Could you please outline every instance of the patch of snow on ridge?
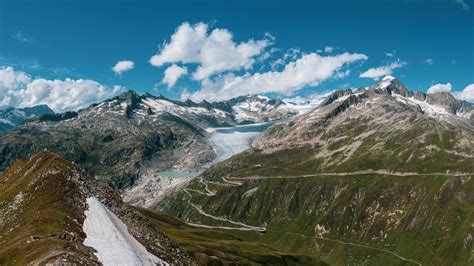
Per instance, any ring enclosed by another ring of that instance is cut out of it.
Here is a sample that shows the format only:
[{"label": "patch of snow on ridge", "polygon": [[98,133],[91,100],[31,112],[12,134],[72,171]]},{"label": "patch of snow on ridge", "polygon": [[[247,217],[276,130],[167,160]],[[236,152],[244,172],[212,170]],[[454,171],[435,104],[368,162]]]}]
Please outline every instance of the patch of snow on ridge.
[{"label": "patch of snow on ridge", "polygon": [[436,118],[437,117],[449,116],[451,114],[443,108],[438,106],[432,105],[428,103],[425,101],[420,101],[416,99],[413,97],[404,97],[400,95],[396,94],[392,94],[397,98],[395,99],[406,104],[410,104],[415,106],[419,106],[422,110],[423,112],[429,116]]},{"label": "patch of snow on ridge", "polygon": [[89,197],[87,201],[89,208],[85,212],[86,218],[83,225],[83,230],[87,235],[84,241],[84,245],[94,248],[97,252],[95,254],[100,262],[104,265],[169,265],[164,261],[148,252],[145,247],[141,244],[129,233],[125,224],[94,197]]},{"label": "patch of snow on ridge", "polygon": [[226,117],[226,113],[224,111],[217,109],[208,110],[202,107],[184,107],[168,101],[167,100],[147,98],[143,100],[144,105],[151,108],[154,112],[159,114],[167,112],[173,115],[179,116],[186,115],[198,115],[202,114],[211,116],[211,115],[215,114],[221,117]]},{"label": "patch of snow on ridge", "polygon": [[350,98],[348,97],[352,95],[353,94],[350,95],[346,95],[338,98],[333,102],[342,102],[346,100],[348,98]]},{"label": "patch of snow on ridge", "polygon": [[179,106],[176,105],[167,101],[156,99],[152,99],[148,98],[143,100],[144,104],[152,108],[152,110],[158,113],[167,112],[176,112]]},{"label": "patch of snow on ridge", "polygon": [[329,92],[325,92],[318,94],[314,94],[304,98],[300,96],[299,96],[292,98],[288,98],[282,100],[284,101],[290,110],[294,110],[299,115],[306,113],[313,110],[318,107],[323,100],[334,92],[335,91],[327,91]]},{"label": "patch of snow on ridge", "polygon": [[375,86],[376,89],[384,89],[388,87],[392,82],[395,78],[393,76],[387,75],[389,76],[385,76],[379,83],[378,82]]},{"label": "patch of snow on ridge", "polygon": [[0,123],[7,124],[13,126],[14,126],[14,122],[13,124],[11,121],[4,119],[0,119]]}]

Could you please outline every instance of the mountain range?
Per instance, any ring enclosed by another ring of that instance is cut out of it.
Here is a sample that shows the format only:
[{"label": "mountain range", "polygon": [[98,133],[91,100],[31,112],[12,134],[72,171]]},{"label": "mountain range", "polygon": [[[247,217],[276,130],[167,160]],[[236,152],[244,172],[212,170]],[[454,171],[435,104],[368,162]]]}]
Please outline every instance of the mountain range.
[{"label": "mountain range", "polygon": [[233,126],[239,124],[256,123],[287,118],[298,113],[281,101],[255,96],[246,96],[235,98],[225,102],[210,103],[205,101],[200,103],[189,101],[181,102],[168,99],[162,96],[157,97],[149,94],[139,95],[131,90],[114,98],[75,112],[67,112],[59,114],[46,114],[30,119],[20,126],[4,134],[0,140],[0,171],[17,159],[25,159],[39,151],[48,151],[58,153],[64,158],[80,165],[100,179],[108,181],[116,188],[129,187],[140,174],[148,169],[165,169],[172,168],[184,170],[199,169],[213,160],[216,155],[206,140],[209,135],[206,129],[210,127]]},{"label": "mountain range", "polygon": [[[456,99],[449,93],[427,94],[410,90],[394,77],[387,76],[368,88],[337,90],[320,102],[301,106],[289,101],[273,100],[260,96],[243,96],[223,102],[182,102],[148,94],[139,95],[131,91],[76,112],[48,113],[33,117],[2,134],[0,140],[0,231],[0,264],[50,263],[109,264],[126,261],[139,264],[208,265],[260,264],[283,265],[473,265],[474,258],[474,104]],[[248,142],[248,149],[221,160],[213,138],[217,133],[222,148],[239,142],[242,138]],[[124,248],[122,257],[110,257],[111,250]],[[249,132],[258,127],[263,133]]]},{"label": "mountain range", "polygon": [[38,105],[32,107],[22,108],[18,108],[10,107],[0,111],[0,134],[6,131],[14,128],[18,126],[26,120],[31,118],[35,116],[47,114],[55,114],[47,105]]},{"label": "mountain range", "polygon": [[448,93],[426,94],[413,92],[393,77],[387,77],[368,89],[337,91],[328,97],[314,110],[273,125],[255,139],[250,149],[214,166],[186,185],[183,189],[160,201],[154,208],[179,217],[191,224],[215,228],[228,227],[243,231],[241,237],[272,245],[286,251],[309,254],[329,264],[369,264],[468,265],[474,263],[472,239],[474,232],[474,185],[472,177],[474,170],[474,155],[473,104],[457,100]]}]

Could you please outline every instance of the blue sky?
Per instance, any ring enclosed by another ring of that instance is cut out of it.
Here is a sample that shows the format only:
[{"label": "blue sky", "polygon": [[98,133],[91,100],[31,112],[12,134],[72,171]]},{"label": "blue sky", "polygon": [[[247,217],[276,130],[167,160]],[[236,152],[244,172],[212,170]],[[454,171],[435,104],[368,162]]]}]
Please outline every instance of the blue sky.
[{"label": "blue sky", "polygon": [[[67,1],[0,0],[0,66],[13,68],[17,73],[25,72],[31,80],[42,78],[48,80],[83,79],[92,80],[110,89],[115,85],[142,92],[161,93],[179,100],[184,90],[190,95],[209,85],[202,79],[193,81],[193,74],[206,58],[197,60],[178,58],[166,60],[159,67],[153,66],[149,61],[152,56],[160,53],[177,29],[187,21],[192,30],[200,22],[207,24],[207,37],[216,29],[226,29],[236,46],[250,40],[267,42],[250,56],[243,57],[245,62],[231,69],[223,69],[205,76],[211,83],[213,94],[222,84],[223,77],[229,75],[233,78],[283,70],[284,66],[314,52],[320,56],[335,57],[344,53],[364,55],[368,57],[346,61],[329,75],[274,91],[270,89],[262,91],[274,96],[307,95],[337,88],[367,86],[374,83],[374,78],[359,77],[368,69],[398,65],[392,73],[409,87],[418,90],[425,90],[437,83],[450,83],[453,91],[463,90],[468,85],[474,83],[474,3],[470,0],[442,0],[424,1],[420,0],[350,1],[346,0],[326,1],[142,1]],[[187,74],[181,76],[171,88],[163,83],[164,71],[173,64],[180,68],[186,67]],[[134,68],[118,75],[110,69],[120,60],[130,60],[134,62]],[[289,53],[290,49],[296,49],[300,52],[291,57]],[[264,86],[261,82],[246,82],[253,85]],[[283,64],[271,67],[278,59]],[[216,61],[207,64],[212,69]],[[239,91],[243,85],[233,90]],[[320,64],[310,65],[319,68]]]}]

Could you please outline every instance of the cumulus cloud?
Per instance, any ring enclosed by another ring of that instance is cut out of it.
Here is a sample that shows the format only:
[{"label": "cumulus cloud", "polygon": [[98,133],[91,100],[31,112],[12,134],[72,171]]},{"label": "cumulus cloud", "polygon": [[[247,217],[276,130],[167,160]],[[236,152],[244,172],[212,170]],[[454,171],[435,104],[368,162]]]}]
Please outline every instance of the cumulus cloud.
[{"label": "cumulus cloud", "polygon": [[461,91],[457,91],[453,92],[454,97],[458,98],[456,99],[464,100],[469,102],[474,103],[474,84],[469,84],[469,85],[465,87],[465,89]]},{"label": "cumulus cloud", "polygon": [[247,70],[251,68],[255,62],[255,57],[263,53],[266,47],[271,44],[272,39],[266,35],[267,39],[257,40],[251,39],[245,42],[237,43],[233,41],[233,35],[229,30],[217,28],[210,31],[207,24],[203,23],[199,23],[192,25],[186,22],[179,26],[171,37],[171,40],[163,45],[158,54],[152,56],[149,61],[154,66],[160,67],[167,63],[194,63],[199,65],[193,75],[194,80],[202,80],[212,75],[228,71],[232,71],[244,69]]},{"label": "cumulus cloud", "polygon": [[20,87],[30,82],[30,76],[23,72],[19,71],[15,71],[13,67],[4,67],[0,68],[0,92],[2,92],[0,95],[5,95],[8,90],[12,88],[19,87]]},{"label": "cumulus cloud", "polygon": [[18,107],[28,107],[41,104],[45,104],[57,112],[62,112],[70,110],[75,110],[86,107],[92,103],[101,101],[124,91],[124,88],[119,86],[107,87],[95,81],[82,79],[74,80],[70,79],[60,80],[34,79],[25,72],[15,70],[11,67],[2,67],[0,70],[0,108],[11,106]]},{"label": "cumulus cloud", "polygon": [[118,75],[122,74],[122,73],[133,69],[134,67],[134,62],[129,60],[123,60],[117,62],[112,69],[112,71],[113,71]]},{"label": "cumulus cloud", "polygon": [[182,76],[187,74],[187,68],[178,66],[176,64],[172,64],[171,66],[167,68],[164,72],[164,77],[162,82],[167,85],[168,89],[174,86],[179,78]]},{"label": "cumulus cloud", "polygon": [[360,60],[365,60],[369,57],[363,54],[353,54],[347,53],[331,56],[322,56],[316,53],[311,53],[303,55],[296,60],[287,63],[284,67],[282,71],[271,71],[262,73],[246,74],[242,76],[236,76],[233,74],[222,75],[213,80],[208,78],[201,82],[202,87],[199,91],[192,93],[185,92],[181,95],[183,100],[189,98],[196,101],[208,100],[209,101],[219,101],[242,95],[252,94],[267,93],[273,92],[288,95],[306,86],[315,86],[328,79],[346,75],[348,72],[342,69],[344,66]]},{"label": "cumulus cloud", "polygon": [[452,88],[452,87],[451,83],[447,83],[445,84],[435,84],[430,87],[427,91],[428,94],[436,93],[441,92],[450,92]]},{"label": "cumulus cloud", "polygon": [[396,61],[387,65],[374,68],[371,68],[366,71],[362,73],[361,73],[359,77],[366,78],[371,78],[375,80],[381,79],[380,78],[380,77],[392,74],[394,69],[402,67],[406,64],[406,62],[400,61]]},{"label": "cumulus cloud", "polygon": [[[296,48],[289,48],[283,55],[283,56],[270,63],[271,69],[275,71],[276,70],[281,66],[283,66],[289,61],[296,60],[299,56],[301,54],[301,50]],[[271,48],[274,50],[276,50],[276,48]]]}]

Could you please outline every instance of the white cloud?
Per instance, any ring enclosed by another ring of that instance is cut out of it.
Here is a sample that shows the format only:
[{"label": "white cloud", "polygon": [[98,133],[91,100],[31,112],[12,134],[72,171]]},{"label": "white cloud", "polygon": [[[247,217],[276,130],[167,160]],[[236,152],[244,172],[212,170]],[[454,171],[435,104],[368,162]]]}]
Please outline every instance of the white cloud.
[{"label": "white cloud", "polygon": [[274,61],[270,63],[270,66],[273,71],[277,70],[279,67],[285,65],[286,61],[282,58],[279,58]]},{"label": "white cloud", "polygon": [[167,68],[164,72],[164,77],[162,82],[165,84],[167,84],[167,87],[170,88],[174,86],[179,78],[183,75],[187,74],[187,68],[178,66],[176,64],[172,64],[171,66]]},{"label": "white cloud", "polygon": [[474,84],[469,84],[469,85],[465,87],[465,89],[461,91],[457,91],[453,92],[453,94],[457,99],[464,100],[469,102],[474,103]]},{"label": "white cloud", "polygon": [[92,80],[85,80],[81,79],[77,80],[68,79],[62,80],[32,79],[27,73],[20,71],[16,71],[11,67],[4,67],[0,69],[0,107],[14,106],[15,107],[27,107],[41,104],[45,104],[57,112],[63,112],[69,110],[75,110],[86,107],[92,103],[104,100],[124,91],[124,87],[116,86],[110,88]]},{"label": "white cloud", "polygon": [[452,88],[452,87],[451,83],[447,83],[445,84],[435,84],[430,87],[427,91],[428,94],[436,93],[441,92],[450,92]]},{"label": "white cloud", "polygon": [[396,52],[397,51],[394,51],[390,52],[386,52],[385,55],[389,57],[391,57],[395,56]]},{"label": "white cloud", "polygon": [[134,62],[129,60],[121,60],[123,61],[118,61],[112,69],[112,71],[113,71],[118,75],[122,74],[122,73],[133,69],[134,67]]},{"label": "white cloud", "polygon": [[429,58],[425,60],[424,63],[428,65],[433,65],[434,62],[433,59]]},{"label": "white cloud", "polygon": [[303,54],[298,60],[287,63],[282,71],[271,71],[263,73],[246,74],[242,76],[236,76],[232,74],[221,75],[214,80],[208,78],[201,81],[201,90],[193,93],[183,93],[182,99],[190,98],[196,101],[208,100],[209,101],[219,101],[242,95],[253,94],[260,94],[273,92],[288,95],[307,86],[315,86],[328,79],[346,75],[348,72],[341,69],[347,65],[360,60],[365,60],[369,57],[363,54],[355,54],[345,53],[333,56],[321,56],[317,53]]},{"label": "white cloud", "polygon": [[384,66],[377,67],[375,68],[371,68],[366,71],[362,73],[361,73],[359,77],[366,78],[371,78],[377,81],[380,77],[392,74],[394,69],[402,67],[406,64],[406,62],[400,61],[396,61]]},{"label": "white cloud", "polygon": [[330,46],[326,46],[324,49],[324,52],[328,53],[332,53],[333,52],[335,48]]},{"label": "white cloud", "polygon": [[0,92],[2,92],[0,96],[5,95],[8,90],[13,88],[20,87],[25,84],[29,82],[30,82],[30,76],[25,73],[20,71],[16,71],[11,67],[2,67],[4,68],[0,68]]},{"label": "white cloud", "polygon": [[467,4],[465,0],[456,0],[456,4],[457,3],[464,9],[462,10],[469,11],[470,9],[470,8],[468,4]]},{"label": "white cloud", "polygon": [[271,68],[273,71],[277,70],[280,66],[284,66],[289,60],[296,60],[301,53],[301,50],[296,48],[290,48],[290,49],[286,51],[283,55],[283,57],[281,57],[270,63]]},{"label": "white cloud", "polygon": [[200,23],[192,25],[186,22],[179,26],[171,37],[170,42],[164,44],[158,54],[152,56],[149,61],[153,65],[159,67],[167,63],[176,63],[180,62],[185,64],[192,63],[199,64],[196,70],[193,74],[193,78],[197,80],[202,80],[212,75],[228,71],[232,71],[244,69],[248,70],[252,67],[255,61],[255,57],[263,53],[264,49],[271,44],[271,39],[267,34],[265,39],[256,41],[251,39],[246,42],[234,43],[232,33],[226,29],[222,29],[216,28],[208,33],[208,25],[204,23]]}]

